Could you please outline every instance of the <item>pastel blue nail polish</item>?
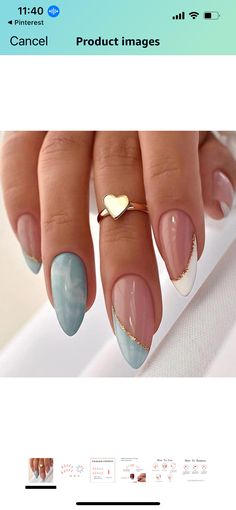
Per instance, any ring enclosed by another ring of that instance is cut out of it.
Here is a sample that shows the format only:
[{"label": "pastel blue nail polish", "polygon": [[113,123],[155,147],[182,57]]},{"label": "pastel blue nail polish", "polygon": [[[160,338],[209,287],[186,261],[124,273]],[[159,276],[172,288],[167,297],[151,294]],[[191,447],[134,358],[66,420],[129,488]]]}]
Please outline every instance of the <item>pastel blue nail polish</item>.
[{"label": "pastel blue nail polish", "polygon": [[128,333],[125,328],[120,322],[116,315],[114,308],[113,310],[113,318],[114,330],[122,353],[127,362],[129,363],[132,368],[136,369],[140,368],[148,356],[149,350],[141,345],[132,335]]},{"label": "pastel blue nail polish", "polygon": [[34,471],[35,478],[37,479],[39,475],[38,471]]},{"label": "pastel blue nail polish", "polygon": [[25,253],[23,250],[23,253],[25,260],[27,264],[27,265],[34,274],[38,274],[40,270],[42,263],[35,259],[36,258],[31,257]]},{"label": "pastel blue nail polish", "polygon": [[54,258],[51,268],[51,281],[53,301],[58,320],[63,330],[67,335],[72,336],[77,332],[83,320],[86,309],[87,295],[87,280],[85,267],[83,262],[80,257],[72,253],[62,253]]}]

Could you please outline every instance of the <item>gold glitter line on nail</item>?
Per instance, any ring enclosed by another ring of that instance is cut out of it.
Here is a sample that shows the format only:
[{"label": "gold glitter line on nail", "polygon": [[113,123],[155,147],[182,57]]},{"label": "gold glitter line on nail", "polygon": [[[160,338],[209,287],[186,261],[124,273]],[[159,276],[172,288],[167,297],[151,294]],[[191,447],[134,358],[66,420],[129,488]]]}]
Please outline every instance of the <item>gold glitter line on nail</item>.
[{"label": "gold glitter line on nail", "polygon": [[185,276],[189,269],[190,264],[193,253],[196,243],[196,238],[195,234],[193,234],[192,245],[192,247],[189,258],[186,268],[184,270],[178,278],[172,279],[173,282],[176,282],[180,280]]},{"label": "gold glitter line on nail", "polygon": [[33,262],[40,263],[42,262],[40,261],[34,257],[32,256],[31,256],[24,251],[23,252],[24,256],[33,261]]},{"label": "gold glitter line on nail", "polygon": [[124,331],[131,341],[135,342],[138,346],[139,345],[145,350],[149,352],[150,348],[145,345],[141,342],[129,332],[121,322],[117,316],[114,307],[112,307],[112,310],[114,314],[121,329]]}]

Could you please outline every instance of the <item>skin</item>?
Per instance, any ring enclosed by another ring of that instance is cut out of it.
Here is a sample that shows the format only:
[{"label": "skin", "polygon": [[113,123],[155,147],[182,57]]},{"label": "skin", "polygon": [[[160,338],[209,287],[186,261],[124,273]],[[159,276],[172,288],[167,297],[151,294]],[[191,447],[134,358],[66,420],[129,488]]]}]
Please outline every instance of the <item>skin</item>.
[{"label": "skin", "polygon": [[31,470],[35,473],[36,472],[37,472],[42,480],[45,480],[47,474],[53,466],[53,459],[49,458],[31,458],[29,461]]},{"label": "skin", "polygon": [[146,473],[142,473],[138,476],[137,480],[138,478],[138,482],[142,482],[140,483],[146,482]]},{"label": "skin", "polygon": [[112,325],[112,289],[116,279],[125,274],[136,274],[142,276],[148,285],[152,295],[155,313],[155,329],[159,326],[162,314],[162,305],[160,285],[151,232],[153,227],[156,245],[161,249],[157,226],[162,213],[172,209],[181,209],[189,215],[195,228],[199,259],[204,247],[204,208],[215,220],[223,217],[218,205],[212,198],[212,174],[219,168],[227,175],[235,190],[236,186],[236,163],[229,151],[208,132],[187,132],[11,132],[6,134],[1,154],[1,172],[4,197],[7,211],[13,230],[17,235],[17,221],[22,214],[30,213],[37,219],[41,240],[41,252],[48,295],[52,303],[50,272],[52,260],[61,252],[73,252],[81,257],[86,267],[88,282],[87,310],[91,307],[95,298],[96,286],[93,248],[89,224],[89,179],[92,165],[93,169],[98,210],[103,209],[103,197],[111,192],[117,195],[126,193],[131,201],[146,202],[151,215],[140,213],[127,213],[116,222],[109,217],[101,222],[100,250],[101,254],[101,276],[108,315]]}]

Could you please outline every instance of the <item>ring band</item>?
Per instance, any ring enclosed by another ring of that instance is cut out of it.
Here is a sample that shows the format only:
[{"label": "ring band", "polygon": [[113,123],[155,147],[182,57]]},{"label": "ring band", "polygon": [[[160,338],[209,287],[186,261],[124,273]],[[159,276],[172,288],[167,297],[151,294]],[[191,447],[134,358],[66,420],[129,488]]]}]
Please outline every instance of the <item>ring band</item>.
[{"label": "ring band", "polygon": [[148,214],[148,209],[146,204],[144,203],[131,202],[127,195],[113,196],[115,195],[106,195],[103,200],[105,208],[98,213],[97,220],[99,224],[105,217],[111,216],[115,220],[119,219],[126,211],[138,211],[143,212]]}]

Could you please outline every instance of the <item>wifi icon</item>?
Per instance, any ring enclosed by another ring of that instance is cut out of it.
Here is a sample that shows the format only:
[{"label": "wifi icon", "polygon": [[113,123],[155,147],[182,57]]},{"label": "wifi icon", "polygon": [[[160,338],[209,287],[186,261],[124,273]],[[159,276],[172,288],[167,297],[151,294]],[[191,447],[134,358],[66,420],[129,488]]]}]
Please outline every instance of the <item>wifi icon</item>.
[{"label": "wifi icon", "polygon": [[199,12],[193,11],[189,13],[189,17],[190,15],[192,19],[196,19],[199,15]]}]

